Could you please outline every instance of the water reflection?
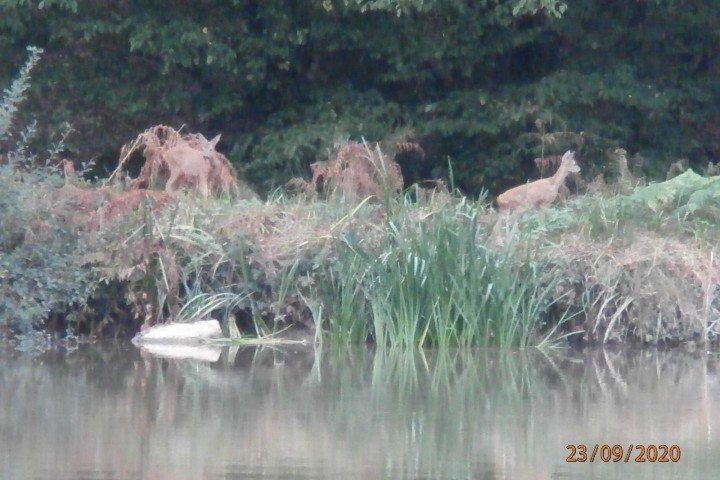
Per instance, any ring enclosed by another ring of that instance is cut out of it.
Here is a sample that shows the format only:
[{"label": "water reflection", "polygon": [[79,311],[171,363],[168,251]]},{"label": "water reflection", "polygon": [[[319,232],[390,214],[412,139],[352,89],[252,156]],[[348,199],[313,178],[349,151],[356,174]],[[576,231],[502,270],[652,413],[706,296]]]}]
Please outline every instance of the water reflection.
[{"label": "water reflection", "polygon": [[[72,353],[51,352],[38,356],[15,354],[0,357],[0,478],[98,479],[397,478],[559,479],[564,478],[713,478],[720,467],[720,417],[716,407],[720,398],[719,356],[671,351],[616,352],[602,351],[543,353],[535,351],[494,351],[411,354],[374,354],[368,350],[314,352],[308,349],[225,349],[216,363],[152,357],[129,346],[109,347],[85,346]],[[683,454],[678,463],[634,463],[601,463],[566,463],[567,445],[678,444]]]}]

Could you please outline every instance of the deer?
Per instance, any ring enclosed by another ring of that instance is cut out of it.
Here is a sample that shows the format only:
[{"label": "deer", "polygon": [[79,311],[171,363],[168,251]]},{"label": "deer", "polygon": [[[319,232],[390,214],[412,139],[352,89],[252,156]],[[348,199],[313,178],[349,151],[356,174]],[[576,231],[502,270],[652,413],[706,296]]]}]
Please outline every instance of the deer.
[{"label": "deer", "polygon": [[162,154],[170,172],[170,177],[167,181],[165,189],[170,192],[174,191],[183,183],[191,183],[203,197],[207,198],[210,194],[210,176],[214,168],[213,155],[216,145],[220,138],[220,134],[210,141],[201,136],[201,143],[197,147],[182,143],[171,148]]},{"label": "deer", "polygon": [[545,207],[555,201],[558,195],[558,190],[564,183],[568,174],[580,172],[580,166],[575,162],[574,151],[567,151],[562,157],[559,168],[553,176],[515,187],[508,190],[497,197],[498,206],[500,211],[514,211]]},{"label": "deer", "polygon": [[65,186],[77,183],[77,174],[75,169],[74,164],[71,160],[67,159],[62,159],[57,165],[58,167],[62,167],[65,180]]},{"label": "deer", "polygon": [[200,134],[198,140],[192,143],[185,141],[179,143],[167,149],[155,146],[146,148],[145,155],[152,166],[158,162],[165,165],[170,174],[165,186],[166,191],[173,192],[182,186],[188,186],[200,193],[203,197],[207,198],[215,187],[217,182],[226,179],[222,177],[229,165],[224,157],[220,158],[220,154],[214,150],[220,138],[220,135],[209,141]]}]

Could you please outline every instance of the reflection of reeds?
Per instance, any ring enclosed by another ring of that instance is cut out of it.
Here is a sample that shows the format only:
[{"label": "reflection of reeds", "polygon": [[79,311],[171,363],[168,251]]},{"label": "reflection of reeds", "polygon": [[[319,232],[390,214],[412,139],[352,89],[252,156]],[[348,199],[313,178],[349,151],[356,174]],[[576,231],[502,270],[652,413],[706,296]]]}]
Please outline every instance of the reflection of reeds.
[{"label": "reflection of reeds", "polygon": [[[24,358],[2,359],[0,369],[0,477],[33,478],[50,469],[59,478],[77,477],[80,472],[101,472],[115,478],[198,479],[216,475],[245,476],[262,471],[267,476],[286,477],[301,473],[314,478],[534,478],[574,477],[565,461],[567,444],[679,444],[683,459],[673,467],[687,478],[711,478],[720,466],[716,457],[707,456],[720,448],[720,420],[711,406],[720,401],[719,356],[673,352],[540,352],[535,350],[411,351],[328,350],[319,358],[309,349],[236,348],[215,366],[159,359],[85,346],[69,357],[48,353],[41,359]],[[586,465],[581,465],[585,478],[657,478],[669,465]]]}]

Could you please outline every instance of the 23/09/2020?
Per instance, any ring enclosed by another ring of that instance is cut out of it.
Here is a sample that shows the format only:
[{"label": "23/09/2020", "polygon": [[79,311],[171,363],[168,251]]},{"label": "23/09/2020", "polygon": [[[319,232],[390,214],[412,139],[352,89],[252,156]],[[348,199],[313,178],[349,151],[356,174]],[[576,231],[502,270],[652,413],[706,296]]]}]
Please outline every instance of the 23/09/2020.
[{"label": "23/09/2020", "polygon": [[633,461],[638,463],[647,462],[658,462],[662,463],[675,462],[679,462],[681,455],[681,450],[679,446],[631,444],[626,449],[621,445],[603,445],[595,444],[590,454],[588,456],[588,447],[582,443],[575,445],[567,445],[566,449],[570,451],[569,455],[566,458],[566,462],[594,462],[597,458],[603,462],[626,462]]}]

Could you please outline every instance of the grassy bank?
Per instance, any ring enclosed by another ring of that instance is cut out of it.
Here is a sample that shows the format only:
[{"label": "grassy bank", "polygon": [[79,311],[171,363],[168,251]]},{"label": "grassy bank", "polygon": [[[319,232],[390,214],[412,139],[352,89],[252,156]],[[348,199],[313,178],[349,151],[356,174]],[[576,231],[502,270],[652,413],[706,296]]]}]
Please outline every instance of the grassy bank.
[{"label": "grassy bank", "polygon": [[268,200],[203,199],[193,195],[67,184],[50,170],[22,171],[7,165],[0,168],[2,199],[2,292],[5,302],[0,311],[0,327],[21,333],[36,327],[104,335],[172,319],[219,318],[232,335],[266,335],[288,328],[330,343],[370,342],[390,346],[433,346],[524,345],[563,342],[669,344],[712,341],[717,339],[720,272],[718,261],[716,206],[709,201],[689,213],[682,192],[664,196],[662,205],[647,201],[648,191],[661,186],[639,187],[631,195],[587,195],[547,210],[506,219],[483,200],[471,200],[439,188],[365,197],[334,193],[321,198],[279,193]]},{"label": "grassy bank", "polygon": [[[38,330],[88,335],[131,335],[141,327],[172,320],[219,318],[230,336],[298,335],[339,344],[370,342],[380,346],[423,347],[547,345],[569,343],[610,343],[669,344],[716,341],[720,332],[720,247],[720,176],[701,176],[689,171],[668,181],[645,186],[626,174],[617,185],[586,185],[584,194],[540,212],[500,216],[486,199],[468,199],[437,182],[430,188],[405,188],[398,164],[376,144],[346,142],[312,167],[312,180],[296,180],[263,202],[238,180],[230,163],[202,135],[182,135],[169,127],[159,126],[142,133],[123,150],[115,173],[90,185],[74,172],[74,163],[53,157],[43,163],[17,147],[0,160],[0,310],[0,334],[30,335]],[[36,53],[3,99],[0,140],[8,139],[13,116],[37,58]],[[130,180],[125,162],[144,151],[146,161],[139,177]],[[205,175],[184,169],[181,153],[190,151]],[[185,188],[175,192],[161,190],[171,184]],[[406,143],[397,149],[420,148]]]}]

